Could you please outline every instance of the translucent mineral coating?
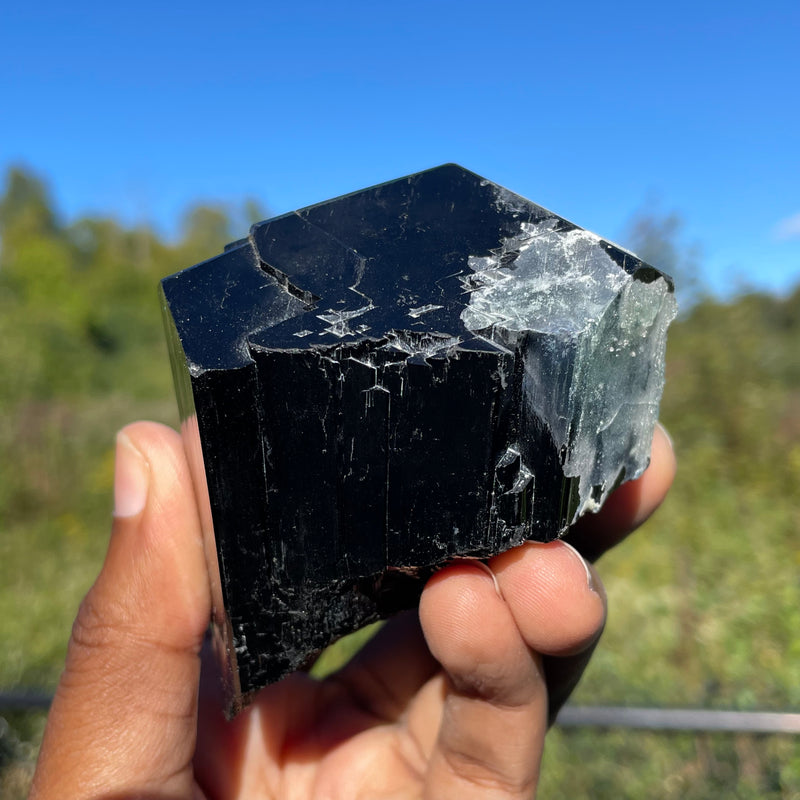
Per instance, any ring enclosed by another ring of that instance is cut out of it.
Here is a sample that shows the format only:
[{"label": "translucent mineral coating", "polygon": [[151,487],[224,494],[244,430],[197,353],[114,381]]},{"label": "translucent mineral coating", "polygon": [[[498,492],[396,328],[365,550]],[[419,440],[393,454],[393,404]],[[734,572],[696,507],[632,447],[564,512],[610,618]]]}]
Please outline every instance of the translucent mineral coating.
[{"label": "translucent mineral coating", "polygon": [[614,486],[645,469],[663,381],[666,326],[676,313],[670,280],[632,255],[519,196],[454,165],[443,166],[259,223],[220,255],[162,281],[164,315],[185,440],[197,491],[214,598],[217,643],[226,666],[229,712],[238,711],[258,688],[303,665],[332,640],[368,622],[414,605],[429,574],[455,556],[483,558],[530,539],[548,541],[562,534],[581,513],[597,509]]},{"label": "translucent mineral coating", "polygon": [[[525,339],[523,392],[528,410],[545,423],[562,457],[563,475],[579,479],[578,500],[572,521],[588,510],[597,510],[611,489],[623,479],[639,477],[646,467],[664,378],[664,357],[667,327],[677,312],[673,293],[663,276],[649,284],[638,281],[609,256],[605,243],[597,235],[578,229],[560,232],[557,219],[550,218],[535,224],[521,222],[519,234],[510,237],[490,256],[470,256],[468,263],[475,274],[464,279],[472,294],[460,317],[467,328],[513,350]],[[508,191],[498,192],[498,205],[508,204]],[[558,374],[569,380],[552,381]]]}]

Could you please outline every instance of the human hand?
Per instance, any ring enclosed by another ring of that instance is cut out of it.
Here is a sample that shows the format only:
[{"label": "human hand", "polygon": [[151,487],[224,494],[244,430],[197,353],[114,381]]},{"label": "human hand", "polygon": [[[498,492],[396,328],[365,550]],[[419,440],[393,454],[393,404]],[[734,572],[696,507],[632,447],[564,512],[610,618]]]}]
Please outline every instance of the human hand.
[{"label": "human hand", "polygon": [[[261,692],[252,706],[229,723],[223,719],[213,661],[200,662],[211,604],[201,531],[179,435],[153,423],[135,423],[118,437],[114,521],[106,561],[75,620],[64,672],[50,712],[30,799],[70,798],[172,800],[290,798],[521,798],[534,796],[547,721],[578,681],[605,620],[605,598],[596,572],[565,543],[527,544],[489,560],[487,568],[460,561],[435,574],[424,591],[419,610],[391,619],[347,667],[321,682],[299,672]],[[622,485],[598,516],[583,520],[568,538],[593,560],[646,519],[662,501],[676,467],[667,436],[657,428],[650,469],[637,481]]]}]

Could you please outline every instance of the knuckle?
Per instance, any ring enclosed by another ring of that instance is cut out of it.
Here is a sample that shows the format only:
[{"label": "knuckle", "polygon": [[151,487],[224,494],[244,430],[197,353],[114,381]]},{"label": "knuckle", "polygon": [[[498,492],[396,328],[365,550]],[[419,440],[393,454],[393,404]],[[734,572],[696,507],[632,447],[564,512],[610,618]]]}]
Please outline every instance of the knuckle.
[{"label": "knuckle", "polygon": [[510,771],[475,753],[450,749],[443,752],[448,769],[452,775],[468,785],[477,788],[494,796],[498,793],[511,800],[533,797],[536,783],[535,777],[527,774],[528,770],[519,770],[519,774],[513,776]]},{"label": "knuckle", "polygon": [[107,603],[99,603],[93,590],[90,590],[80,605],[78,613],[73,623],[71,634],[71,650],[86,654],[95,652],[99,650],[117,647],[128,626],[121,609]]}]

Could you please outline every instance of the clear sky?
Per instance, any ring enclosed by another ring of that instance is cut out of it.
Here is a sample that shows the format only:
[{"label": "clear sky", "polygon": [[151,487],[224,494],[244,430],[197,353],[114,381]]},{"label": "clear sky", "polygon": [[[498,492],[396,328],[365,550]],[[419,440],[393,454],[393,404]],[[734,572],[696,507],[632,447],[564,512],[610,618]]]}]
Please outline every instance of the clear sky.
[{"label": "clear sky", "polygon": [[5,8],[0,18],[0,165],[25,164],[47,179],[62,213],[69,219],[84,213],[112,214],[127,223],[147,221],[172,234],[186,205],[199,200],[237,202],[251,195],[278,213],[453,160],[610,239],[621,239],[630,216],[656,197],[662,211],[678,210],[686,220],[685,240],[702,245],[704,266],[712,287],[723,295],[743,282],[778,292],[800,282],[800,4],[796,2],[685,2],[435,2],[219,2],[56,3],[48,1]]}]

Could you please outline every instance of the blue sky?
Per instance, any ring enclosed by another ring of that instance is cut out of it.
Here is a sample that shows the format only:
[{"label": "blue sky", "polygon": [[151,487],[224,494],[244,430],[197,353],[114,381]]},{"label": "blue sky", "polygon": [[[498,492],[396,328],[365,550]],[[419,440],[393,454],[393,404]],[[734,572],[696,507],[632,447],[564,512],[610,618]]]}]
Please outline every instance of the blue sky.
[{"label": "blue sky", "polygon": [[65,217],[88,213],[112,214],[127,223],[147,221],[172,234],[186,205],[199,200],[237,202],[250,195],[278,213],[453,160],[608,238],[621,240],[631,215],[656,199],[662,212],[678,210],[686,220],[685,240],[702,245],[704,275],[722,295],[745,284],[780,292],[800,282],[800,3],[790,2],[549,3],[539,2],[299,2],[157,3],[144,0],[135,4],[42,2],[3,11],[0,29],[0,166],[22,163],[46,178]]}]

